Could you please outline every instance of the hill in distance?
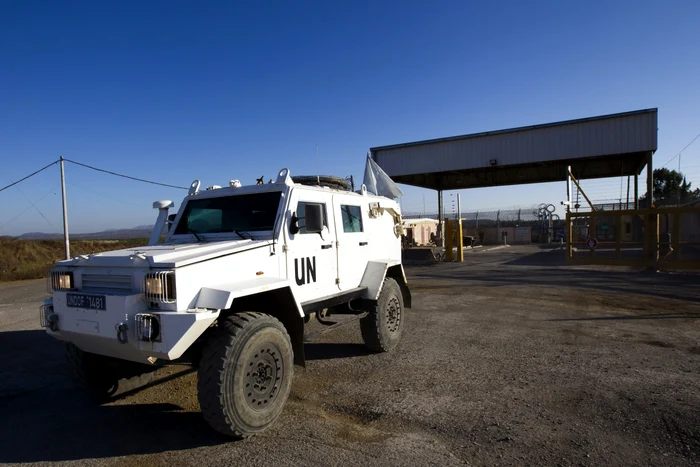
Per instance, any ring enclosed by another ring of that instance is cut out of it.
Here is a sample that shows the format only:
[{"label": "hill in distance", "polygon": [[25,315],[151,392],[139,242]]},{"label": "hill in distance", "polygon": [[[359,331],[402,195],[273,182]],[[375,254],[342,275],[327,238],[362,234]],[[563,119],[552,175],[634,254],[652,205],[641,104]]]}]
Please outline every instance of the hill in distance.
[{"label": "hill in distance", "polygon": [[[142,225],[127,229],[110,229],[103,231],[94,233],[74,234],[70,234],[70,239],[118,239],[141,238],[146,238],[150,237],[152,225]],[[52,233],[30,232],[14,237],[21,240],[46,240],[59,239],[63,238],[63,233]]]}]

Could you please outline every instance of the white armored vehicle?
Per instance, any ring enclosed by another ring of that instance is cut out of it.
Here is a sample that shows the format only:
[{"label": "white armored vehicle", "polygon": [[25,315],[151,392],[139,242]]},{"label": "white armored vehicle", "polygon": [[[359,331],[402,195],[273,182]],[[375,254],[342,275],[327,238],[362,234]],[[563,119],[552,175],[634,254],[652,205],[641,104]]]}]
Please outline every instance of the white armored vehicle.
[{"label": "white armored vehicle", "polygon": [[[148,246],[81,256],[57,262],[47,278],[53,295],[42,307],[41,320],[48,334],[67,343],[66,355],[72,377],[100,400],[107,400],[149,380],[155,367],[172,360],[189,359],[198,369],[198,396],[203,416],[216,431],[242,438],[264,430],[279,417],[290,390],[294,365],[304,365],[304,324],[314,314],[360,314],[361,334],[367,346],[374,351],[388,351],[397,345],[405,322],[404,307],[410,308],[411,298],[401,263],[400,239],[402,231],[399,205],[392,199],[369,194],[364,187],[357,192],[293,182],[288,170],[282,169],[274,183],[245,186],[234,180],[225,188],[214,186],[200,192],[200,181],[194,181],[177,214],[168,216],[169,201],[153,203],[160,211]],[[167,225],[167,235],[161,244],[158,239]]]}]

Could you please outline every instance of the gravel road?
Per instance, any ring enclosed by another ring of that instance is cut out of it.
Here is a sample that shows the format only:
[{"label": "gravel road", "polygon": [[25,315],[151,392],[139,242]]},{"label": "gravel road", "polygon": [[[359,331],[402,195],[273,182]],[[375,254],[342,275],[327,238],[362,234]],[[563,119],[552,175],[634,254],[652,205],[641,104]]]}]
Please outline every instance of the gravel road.
[{"label": "gravel road", "polygon": [[157,382],[116,402],[96,407],[70,384],[63,363],[63,347],[38,329],[38,308],[46,294],[44,281],[0,283],[0,463],[36,463],[56,465],[402,465],[698,465],[700,458],[700,281],[699,275],[640,273],[628,269],[567,267],[560,251],[526,246],[468,252],[465,263],[407,267],[414,305],[399,349],[389,354],[369,354],[362,344],[358,325],[354,323],[322,335],[307,345],[308,368],[297,369],[290,398],[280,419],[268,432],[245,441],[231,441],[211,431],[198,412],[195,374],[186,366],[172,366],[159,371]]}]

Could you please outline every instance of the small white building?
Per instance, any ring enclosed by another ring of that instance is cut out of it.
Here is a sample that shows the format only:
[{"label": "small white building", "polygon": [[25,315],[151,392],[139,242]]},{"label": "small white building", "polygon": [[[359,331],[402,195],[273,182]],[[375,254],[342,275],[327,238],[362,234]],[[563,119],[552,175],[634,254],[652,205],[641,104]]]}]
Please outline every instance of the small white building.
[{"label": "small white building", "polygon": [[438,224],[437,219],[423,218],[417,219],[403,219],[404,235],[405,237],[404,242],[404,246],[418,246],[429,245],[437,232]]}]

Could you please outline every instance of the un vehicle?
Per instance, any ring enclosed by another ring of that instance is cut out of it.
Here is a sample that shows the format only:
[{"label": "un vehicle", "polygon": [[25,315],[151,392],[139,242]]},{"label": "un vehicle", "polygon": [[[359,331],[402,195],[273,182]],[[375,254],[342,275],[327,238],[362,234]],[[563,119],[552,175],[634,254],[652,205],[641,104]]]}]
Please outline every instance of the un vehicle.
[{"label": "un vehicle", "polygon": [[282,169],[273,183],[244,186],[232,179],[228,187],[213,186],[200,191],[200,181],[193,182],[176,215],[169,215],[170,201],[153,203],[160,212],[148,246],[74,257],[69,260],[56,262],[47,279],[53,296],[42,305],[41,320],[49,335],[66,343],[66,356],[72,377],[102,402],[149,381],[156,367],[171,361],[189,359],[198,369],[198,397],[204,418],[218,432],[244,438],[264,430],[279,417],[289,393],[295,365],[304,365],[304,325],[313,314],[359,314],[363,341],[373,351],[389,351],[397,345],[405,323],[404,308],[410,308],[411,298],[401,263],[400,239],[402,232],[400,208],[393,199],[369,194],[364,186],[356,192],[295,182],[287,169]]}]

